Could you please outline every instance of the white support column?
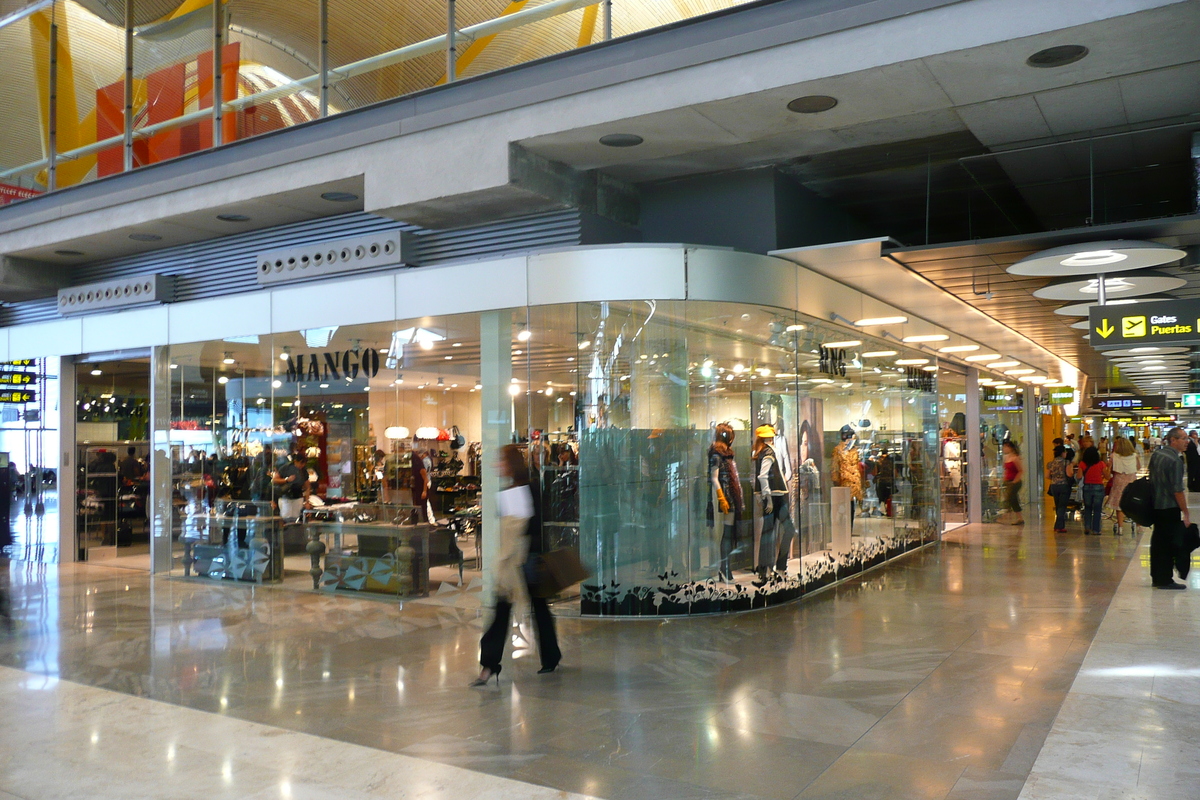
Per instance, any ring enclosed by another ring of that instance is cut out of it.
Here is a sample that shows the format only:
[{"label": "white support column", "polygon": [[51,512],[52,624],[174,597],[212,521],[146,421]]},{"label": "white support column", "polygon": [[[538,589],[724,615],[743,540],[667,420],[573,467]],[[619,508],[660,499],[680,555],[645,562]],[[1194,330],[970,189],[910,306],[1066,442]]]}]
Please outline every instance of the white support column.
[{"label": "white support column", "polygon": [[150,459],[150,497],[151,573],[168,573],[173,565],[172,537],[171,532],[172,508],[170,442],[170,424],[171,378],[169,366],[169,346],[153,347],[151,360]]},{"label": "white support column", "polygon": [[498,550],[498,511],[496,505],[496,496],[501,487],[497,464],[500,448],[511,442],[512,428],[512,397],[509,393],[512,376],[512,311],[507,309],[480,313],[481,366],[482,490],[482,535],[484,596],[491,596],[493,576],[492,570]]},{"label": "white support column", "polygon": [[1022,460],[1025,467],[1025,474],[1023,490],[1025,495],[1022,499],[1023,503],[1028,505],[1031,513],[1039,513],[1043,507],[1042,499],[1043,485],[1043,470],[1041,426],[1041,416],[1038,410],[1038,400],[1035,386],[1026,385],[1024,389],[1024,446],[1022,452]]},{"label": "white support column", "polygon": [[59,560],[64,563],[79,561],[76,525],[76,477],[79,471],[76,461],[76,419],[77,407],[75,365],[70,357],[62,357],[59,366],[59,430],[58,513],[60,529],[58,536]]},{"label": "white support column", "polygon": [[968,368],[966,375],[966,411],[965,472],[964,479],[967,483],[968,522],[977,524],[982,522],[982,480],[985,470],[983,463],[982,442],[979,433],[981,429],[981,397],[978,383],[979,373],[976,368]]}]

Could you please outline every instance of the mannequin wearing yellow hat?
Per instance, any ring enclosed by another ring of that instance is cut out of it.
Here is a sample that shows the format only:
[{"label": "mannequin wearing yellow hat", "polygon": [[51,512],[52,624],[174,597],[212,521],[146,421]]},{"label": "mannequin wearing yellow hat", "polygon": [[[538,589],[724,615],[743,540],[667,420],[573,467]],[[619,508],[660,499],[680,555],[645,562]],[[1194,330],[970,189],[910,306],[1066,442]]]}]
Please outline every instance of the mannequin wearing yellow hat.
[{"label": "mannequin wearing yellow hat", "polygon": [[757,567],[758,579],[754,585],[765,585],[771,570],[786,577],[788,559],[795,530],[790,513],[788,491],[778,459],[773,448],[776,430],[770,425],[761,425],[755,429],[754,463],[756,496],[762,507],[762,529]]}]

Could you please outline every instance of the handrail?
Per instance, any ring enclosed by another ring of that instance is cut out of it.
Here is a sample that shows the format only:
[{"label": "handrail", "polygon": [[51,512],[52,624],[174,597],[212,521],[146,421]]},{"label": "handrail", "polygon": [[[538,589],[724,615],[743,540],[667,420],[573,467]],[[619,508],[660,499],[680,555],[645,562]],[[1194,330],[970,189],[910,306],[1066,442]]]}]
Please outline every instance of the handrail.
[{"label": "handrail", "polygon": [[[456,34],[469,40],[500,33],[596,4],[598,0],[553,0],[545,4],[475,24],[459,30]],[[328,70],[329,83],[343,80],[444,50],[449,38],[449,32]],[[318,73],[253,94],[222,103],[222,110],[237,111],[249,106],[287,96],[320,84],[322,76]],[[214,109],[206,108],[136,129],[133,133],[135,139],[144,139],[157,133],[212,118]],[[57,160],[81,158],[124,143],[124,133],[57,154]],[[0,180],[49,167],[49,157],[0,172]]]}]

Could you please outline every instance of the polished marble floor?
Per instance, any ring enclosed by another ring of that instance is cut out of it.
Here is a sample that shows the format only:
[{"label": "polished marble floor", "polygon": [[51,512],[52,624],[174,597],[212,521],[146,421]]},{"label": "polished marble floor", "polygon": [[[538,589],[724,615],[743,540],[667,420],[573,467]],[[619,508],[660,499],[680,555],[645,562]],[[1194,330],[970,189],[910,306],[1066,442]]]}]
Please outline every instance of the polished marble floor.
[{"label": "polished marble floor", "polygon": [[[481,624],[478,609],[450,602],[392,604],[325,595],[167,580],[100,566],[13,564],[11,575],[21,629],[0,643],[0,664],[74,689],[88,686],[180,707],[198,719],[247,723],[285,738],[297,732],[333,741],[308,751],[306,769],[325,764],[330,777],[341,770],[339,742],[529,784],[604,798],[855,798],[1016,799],[1138,546],[1129,538],[1054,535],[1040,529],[990,525],[956,530],[945,541],[796,604],[741,615],[670,621],[559,620],[565,666],[555,675],[536,676],[537,660],[521,633],[514,630],[515,658],[506,663],[499,688],[470,690]],[[130,727],[81,714],[62,727],[37,726],[52,765],[60,743],[94,723],[102,741],[130,734]],[[29,702],[18,673],[4,672],[0,695]],[[444,794],[401,795],[399,778],[391,785],[397,796],[481,796],[443,783]],[[85,761],[60,775],[87,787]],[[282,774],[263,766],[268,784]]]}]

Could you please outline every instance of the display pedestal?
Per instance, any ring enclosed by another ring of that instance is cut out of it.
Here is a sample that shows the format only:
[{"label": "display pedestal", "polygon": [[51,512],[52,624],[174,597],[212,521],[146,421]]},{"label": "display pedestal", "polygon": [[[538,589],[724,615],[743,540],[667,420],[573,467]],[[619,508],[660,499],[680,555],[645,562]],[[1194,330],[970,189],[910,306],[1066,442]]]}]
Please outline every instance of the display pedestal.
[{"label": "display pedestal", "polygon": [[832,487],[831,492],[831,521],[832,551],[837,554],[843,554],[850,551],[852,534],[851,527],[851,504],[853,495],[851,489],[847,487]]}]

